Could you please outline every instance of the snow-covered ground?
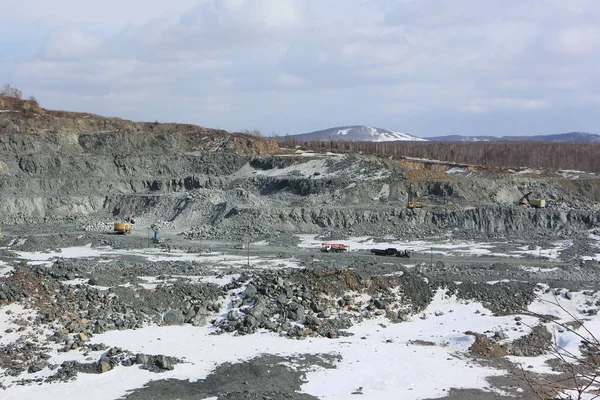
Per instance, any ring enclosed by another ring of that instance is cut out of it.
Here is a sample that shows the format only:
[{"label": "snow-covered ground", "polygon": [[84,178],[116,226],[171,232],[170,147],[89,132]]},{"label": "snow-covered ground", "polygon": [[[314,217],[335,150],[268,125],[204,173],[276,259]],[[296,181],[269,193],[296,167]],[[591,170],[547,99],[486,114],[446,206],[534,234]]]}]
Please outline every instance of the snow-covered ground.
[{"label": "snow-covered ground", "polygon": [[[134,367],[119,367],[100,375],[80,374],[75,382],[24,386],[14,385],[0,393],[2,399],[34,399],[85,398],[89,400],[113,399],[118,398],[152,380],[163,379],[202,379],[223,362],[238,362],[266,354],[289,356],[308,354],[334,354],[342,356],[335,369],[312,368],[301,391],[326,400],[346,399],[361,386],[365,398],[377,400],[394,398],[415,399],[442,397],[452,388],[472,388],[493,391],[486,379],[505,372],[476,364],[465,354],[474,339],[463,332],[468,330],[481,333],[503,331],[510,341],[529,333],[530,327],[538,324],[537,318],[523,314],[521,324],[517,325],[513,316],[495,317],[479,303],[460,301],[439,291],[423,315],[416,315],[408,322],[393,325],[383,317],[369,319],[348,329],[354,335],[336,339],[314,338],[291,340],[272,333],[262,332],[249,336],[213,335],[215,328],[194,326],[159,327],[153,326],[130,331],[113,331],[94,336],[92,341],[136,352],[167,355],[185,359],[185,363],[176,365],[174,370],[159,375]],[[555,259],[563,249],[573,246],[571,241],[555,242],[551,248],[538,248],[500,243],[406,241],[375,242],[372,238],[363,237],[341,242],[350,245],[352,250],[393,247],[458,256],[475,255],[522,257],[528,255]],[[107,247],[81,246],[46,252],[14,252],[19,258],[46,264],[60,258],[92,258],[104,263],[120,257],[135,255],[151,261],[185,261],[204,262],[214,265],[246,267],[247,257],[214,253],[164,252],[158,249],[118,250]],[[540,297],[528,308],[533,313],[558,315],[563,323],[573,321],[573,316],[586,319],[584,326],[592,332],[600,332],[600,317],[582,313],[589,303],[600,300],[600,294],[571,293],[569,301],[563,293],[541,292]],[[33,316],[32,311],[14,304],[0,308],[0,346],[14,341],[31,329],[19,333],[13,320]],[[546,324],[556,341],[556,345],[578,356],[580,337],[551,322]],[[551,372],[545,363],[552,355],[531,358],[508,357],[536,372]],[[298,266],[293,260],[272,260],[250,257],[251,266],[271,268]],[[209,282],[224,286],[239,275],[212,276],[185,276],[193,282]],[[65,353],[53,352],[49,363],[59,364],[68,360],[84,361],[85,357],[76,351]],[[300,235],[301,247],[318,249],[322,241],[311,235]],[[142,277],[146,289],[153,289],[159,282],[156,277]],[[48,376],[51,372],[46,369],[38,374],[28,374],[27,378]],[[85,282],[73,279],[64,283],[76,285]],[[0,262],[0,272],[11,266]],[[506,253],[495,253],[496,247],[502,247]],[[596,240],[599,236],[590,231],[590,238]],[[523,269],[535,271],[534,267],[523,266]],[[90,356],[99,359],[101,352]],[[9,327],[13,332],[4,334]]]},{"label": "snow-covered ground", "polygon": [[[275,334],[263,332],[248,336],[212,335],[214,328],[193,326],[151,327],[129,331],[113,331],[93,337],[91,341],[146,354],[161,354],[185,359],[186,363],[176,365],[174,370],[158,375],[133,367],[119,367],[100,375],[80,374],[76,382],[34,386],[14,386],[2,393],[3,400],[34,399],[85,398],[89,400],[112,400],[124,395],[129,390],[141,387],[150,380],[165,379],[188,379],[193,381],[204,378],[219,365],[226,362],[238,362],[266,354],[289,356],[307,354],[337,354],[342,356],[335,369],[313,368],[307,375],[307,381],[302,387],[302,391],[325,400],[347,399],[351,393],[361,387],[366,399],[385,400],[394,398],[419,399],[444,396],[450,388],[475,388],[491,390],[485,378],[502,374],[502,371],[480,366],[463,354],[475,339],[463,332],[470,330],[479,332],[503,330],[513,339],[529,332],[526,326],[535,324],[535,317],[523,316],[523,324],[516,331],[514,317],[495,317],[479,303],[457,301],[438,292],[433,302],[424,312],[426,320],[415,316],[411,322],[392,324],[381,316],[357,325],[348,330],[354,335],[337,339],[313,338],[302,340],[291,340]],[[51,362],[65,361],[70,353],[77,360],[81,355],[71,352],[54,357]]]},{"label": "snow-covered ground", "polygon": [[13,267],[9,265],[5,262],[1,260],[0,261],[0,277],[3,277],[8,275],[13,269]]},{"label": "snow-covered ground", "polygon": [[[555,374],[546,363],[549,359],[555,359],[561,356],[568,362],[573,363],[582,355],[580,348],[583,339],[598,345],[600,341],[600,316],[587,314],[583,311],[589,309],[591,305],[600,301],[600,293],[596,292],[571,292],[568,299],[565,291],[549,290],[543,290],[529,307],[529,311],[543,315],[553,315],[559,318],[554,321],[543,324],[552,333],[553,343],[552,350],[544,355],[536,357],[507,357],[513,362],[521,365],[528,370],[548,374]],[[582,322],[584,326],[576,330],[569,329],[568,324],[574,322]],[[598,398],[591,394],[581,398],[582,400]],[[600,387],[599,383],[590,387],[590,392]],[[544,285],[544,289],[548,289],[548,285]]]},{"label": "snow-covered ground", "polygon": [[[214,267],[229,267],[274,268],[298,268],[298,262],[292,258],[285,259],[275,258],[271,259],[262,257],[232,255],[215,252],[205,253],[191,253],[178,250],[173,250],[169,252],[155,248],[119,250],[108,247],[92,247],[88,245],[86,246],[72,247],[49,251],[35,252],[13,251],[19,258],[28,261],[32,265],[45,265],[61,258],[69,259],[86,258],[95,259],[99,262],[108,262],[126,256],[136,256],[144,258],[151,262],[164,261],[187,261],[210,265]],[[0,274],[2,271],[2,264],[0,264]]]},{"label": "snow-covered ground", "polygon": [[385,249],[391,246],[400,249],[409,249],[415,252],[447,256],[488,256],[518,258],[522,258],[526,256],[537,257],[547,260],[556,260],[562,251],[572,246],[573,241],[559,241],[552,243],[552,247],[544,248],[537,246],[533,248],[513,243],[499,242],[484,242],[441,240],[433,241],[417,240],[409,241],[390,238],[385,238],[386,242],[378,242],[370,237],[358,237],[347,240],[330,240],[320,239],[314,235],[297,235],[300,240],[299,247],[319,249],[322,242],[332,242],[345,244],[349,246],[351,251],[362,251],[377,248]]}]

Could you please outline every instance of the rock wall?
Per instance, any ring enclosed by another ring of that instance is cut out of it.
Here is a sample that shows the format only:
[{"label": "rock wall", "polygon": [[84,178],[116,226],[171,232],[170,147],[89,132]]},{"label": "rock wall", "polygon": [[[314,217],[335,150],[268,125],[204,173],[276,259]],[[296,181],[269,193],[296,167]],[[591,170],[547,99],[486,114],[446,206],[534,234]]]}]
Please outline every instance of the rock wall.
[{"label": "rock wall", "polygon": [[[171,132],[156,128],[158,132],[79,132],[34,134],[0,133],[0,213],[3,223],[29,223],[54,221],[109,222],[133,215],[149,223],[158,220],[171,222],[175,227],[203,236],[239,237],[268,235],[277,231],[306,233],[339,230],[352,234],[390,234],[418,236],[452,232],[468,235],[506,236],[515,233],[531,234],[535,232],[565,233],[594,226],[599,222],[596,203],[600,200],[600,179],[592,177],[577,180],[470,172],[465,176],[447,175],[441,169],[419,181],[418,170],[408,170],[394,161],[359,155],[332,156],[262,155],[274,151],[269,141],[219,132]],[[526,189],[550,200],[549,209],[522,208],[515,205]],[[422,201],[427,207],[410,211],[405,204],[411,200]]]}]

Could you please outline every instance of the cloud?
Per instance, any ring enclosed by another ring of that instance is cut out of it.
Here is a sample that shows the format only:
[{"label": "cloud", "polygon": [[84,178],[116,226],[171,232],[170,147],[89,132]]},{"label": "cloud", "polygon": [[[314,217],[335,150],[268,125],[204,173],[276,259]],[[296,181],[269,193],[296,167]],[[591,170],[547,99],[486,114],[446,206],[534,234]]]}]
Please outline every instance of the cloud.
[{"label": "cloud", "polygon": [[[45,34],[35,50],[0,59],[0,75],[50,107],[82,109],[103,114],[162,121],[177,120],[230,129],[257,128],[265,132],[298,133],[340,124],[363,123],[425,135],[456,129],[489,130],[488,123],[505,133],[525,119],[535,127],[528,115],[540,116],[536,132],[554,131],[561,126],[557,121],[559,112],[577,104],[582,113],[597,106],[600,77],[595,67],[600,60],[600,32],[597,27],[600,11],[593,0],[501,0],[452,2],[443,0],[385,0],[375,1],[318,0],[184,0],[161,5],[152,2],[107,0],[113,11],[96,6],[86,13],[75,0],[61,0],[51,3],[33,0],[38,6],[29,11],[15,1],[7,16],[28,26],[39,25]],[[600,117],[591,114],[578,120],[589,122],[588,130],[600,131]]]},{"label": "cloud", "polygon": [[575,26],[569,27],[558,32],[556,36],[556,49],[567,56],[573,56],[586,55],[599,50],[600,48],[600,28],[596,25],[586,25],[582,26]]},{"label": "cloud", "polygon": [[547,99],[535,99],[513,98],[485,98],[481,99],[473,99],[469,100],[460,107],[463,111],[475,113],[485,113],[494,110],[518,110],[522,111],[537,110],[548,107],[549,103]]},{"label": "cloud", "polygon": [[42,56],[47,59],[79,59],[96,55],[100,51],[103,44],[102,40],[91,34],[86,33],[76,27],[70,26],[65,26],[52,31],[41,47],[40,52]]},{"label": "cloud", "polygon": [[39,0],[2,0],[2,15],[3,21],[10,21],[24,25],[30,25],[29,29],[38,29],[42,27],[46,30],[51,30],[66,25],[78,25],[94,31],[115,33],[127,26],[140,24],[155,18],[164,18],[171,15],[178,14],[197,4],[200,0],[180,0],[168,2],[155,2],[144,0],[105,0],[96,2],[76,0],[55,0],[51,1]]}]

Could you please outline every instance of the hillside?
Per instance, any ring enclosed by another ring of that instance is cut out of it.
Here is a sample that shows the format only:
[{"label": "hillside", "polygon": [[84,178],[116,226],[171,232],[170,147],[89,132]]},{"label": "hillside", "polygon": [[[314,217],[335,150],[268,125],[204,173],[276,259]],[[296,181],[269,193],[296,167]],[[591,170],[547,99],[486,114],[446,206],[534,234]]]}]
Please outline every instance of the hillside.
[{"label": "hillside", "polygon": [[327,141],[331,140],[338,141],[361,141],[378,142],[401,141],[426,141],[424,139],[404,133],[385,129],[366,126],[346,126],[342,127],[337,127],[309,133],[294,135],[292,137],[298,140],[320,140]]},{"label": "hillside", "polygon": [[[73,153],[89,152],[92,147],[95,152],[115,152],[119,154],[135,153],[147,150],[153,152],[168,153],[189,152],[201,150],[208,151],[225,150],[241,154],[270,154],[280,151],[276,141],[264,139],[249,134],[235,133],[188,124],[148,122],[137,122],[116,118],[105,117],[90,113],[49,110],[40,107],[36,101],[5,97],[0,97],[0,145],[4,151],[13,151],[17,153],[36,151],[35,147],[45,148],[49,147],[60,152]],[[16,142],[9,140],[14,137],[21,138]],[[44,140],[35,138],[43,134]]]},{"label": "hillside", "polygon": [[[506,171],[497,172],[483,168],[480,177],[446,174],[454,161],[475,164],[468,160],[479,160],[481,164],[497,162],[519,162],[527,155],[544,154],[553,156],[526,159],[533,164],[539,159],[562,162],[555,144],[547,143],[542,147],[516,143],[519,147],[481,143],[442,144],[433,142],[331,142],[340,148],[322,147],[330,142],[315,143],[316,154],[291,145],[287,151],[271,140],[190,125],[135,122],[89,114],[45,110],[23,101],[3,102],[0,125],[0,212],[5,223],[79,221],[93,224],[134,215],[147,221],[163,220],[183,229],[194,227],[196,233],[205,237],[232,237],[259,236],[278,231],[314,232],[323,229],[355,229],[384,233],[391,229],[399,234],[419,226],[428,226],[428,232],[437,232],[438,212],[447,213],[452,209],[452,223],[463,226],[463,220],[473,221],[474,215],[467,215],[463,207],[483,207],[479,213],[504,213],[496,207],[511,209],[520,196],[521,175]],[[561,174],[527,179],[522,183],[540,194],[582,205],[598,196],[597,179],[587,178],[568,182],[567,190]],[[430,203],[442,206],[439,210],[430,208],[425,219],[403,211],[411,195],[431,199]],[[527,222],[502,222],[502,229],[488,221],[477,228],[493,235],[501,230],[518,230]],[[401,157],[429,158],[448,162],[434,172],[429,162],[405,161]],[[400,212],[406,220],[396,225],[379,225],[383,221]],[[589,160],[590,147],[573,149],[580,152],[577,160]],[[561,151],[565,159],[574,159],[569,152]],[[329,150],[343,155],[318,154]],[[502,193],[502,205],[495,199]],[[530,215],[524,212],[521,218],[529,219]]]}]

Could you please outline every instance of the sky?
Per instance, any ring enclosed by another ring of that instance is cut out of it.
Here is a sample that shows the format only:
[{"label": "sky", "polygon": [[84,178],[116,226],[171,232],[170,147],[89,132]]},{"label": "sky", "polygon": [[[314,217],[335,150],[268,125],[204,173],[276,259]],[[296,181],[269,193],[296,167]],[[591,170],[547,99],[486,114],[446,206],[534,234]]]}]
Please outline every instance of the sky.
[{"label": "sky", "polygon": [[549,134],[576,131],[600,133],[600,3],[596,0],[175,0],[167,1],[129,0],[0,0],[0,84],[8,83],[35,97],[45,108],[80,111],[135,120],[190,123],[233,131],[258,128],[264,135],[304,133],[343,125],[369,125],[424,137],[454,134],[471,135],[520,135]]}]

